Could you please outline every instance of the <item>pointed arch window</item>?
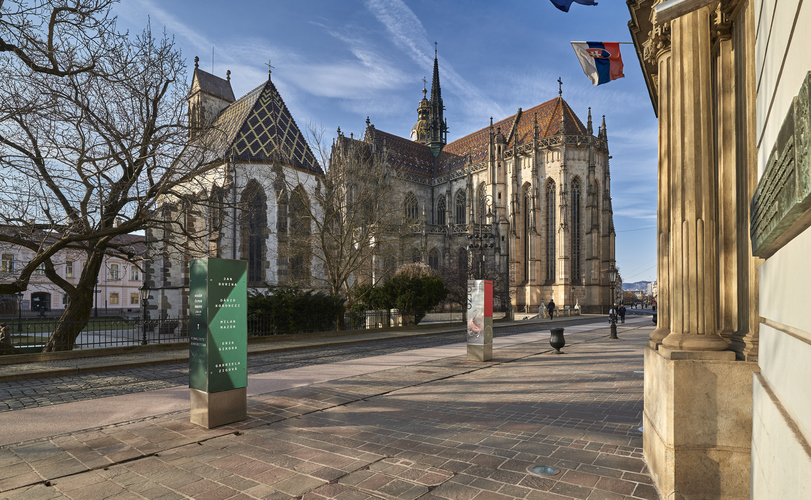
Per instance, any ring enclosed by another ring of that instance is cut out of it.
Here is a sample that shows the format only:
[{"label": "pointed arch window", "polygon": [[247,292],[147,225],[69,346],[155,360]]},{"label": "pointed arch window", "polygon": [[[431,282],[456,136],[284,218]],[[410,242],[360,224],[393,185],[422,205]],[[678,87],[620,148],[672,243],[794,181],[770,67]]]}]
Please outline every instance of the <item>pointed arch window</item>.
[{"label": "pointed arch window", "polygon": [[418,219],[418,202],[416,197],[413,192],[409,192],[406,196],[404,203],[404,217],[407,222],[416,222]]},{"label": "pointed arch window", "polygon": [[267,225],[266,213],[267,209],[265,193],[256,181],[251,180],[242,195],[243,217],[242,230],[245,254],[247,254],[248,279],[249,283],[257,283],[264,280],[263,267],[265,251],[265,229]]},{"label": "pointed arch window", "polygon": [[291,194],[289,205],[290,219],[290,234],[295,247],[291,253],[289,268],[291,277],[294,281],[303,284],[309,283],[311,255],[311,226],[309,214],[309,199],[303,186],[299,185]]},{"label": "pointed arch window", "polygon": [[428,260],[428,264],[430,268],[436,271],[439,270],[439,253],[437,249],[433,248],[429,253]]},{"label": "pointed arch window", "polygon": [[466,210],[466,195],[463,190],[459,190],[456,195],[455,204],[455,224],[466,224],[466,218],[465,214]]},{"label": "pointed arch window", "polygon": [[581,284],[582,266],[581,262],[582,254],[581,209],[581,187],[579,179],[575,178],[572,182],[571,189],[571,220],[572,232],[571,249],[572,271],[572,284]]},{"label": "pointed arch window", "polygon": [[555,252],[556,230],[556,186],[554,181],[551,180],[547,183],[546,190],[546,268],[547,282],[552,283],[555,281],[555,269],[556,259]]},{"label": "pointed arch window", "polygon": [[288,206],[289,200],[287,192],[284,186],[276,187],[277,207],[276,230],[279,235],[286,235],[288,231]]},{"label": "pointed arch window", "polygon": [[446,225],[446,209],[447,211],[446,203],[446,199],[444,195],[440,195],[437,202],[436,217],[436,224],[441,225]]}]

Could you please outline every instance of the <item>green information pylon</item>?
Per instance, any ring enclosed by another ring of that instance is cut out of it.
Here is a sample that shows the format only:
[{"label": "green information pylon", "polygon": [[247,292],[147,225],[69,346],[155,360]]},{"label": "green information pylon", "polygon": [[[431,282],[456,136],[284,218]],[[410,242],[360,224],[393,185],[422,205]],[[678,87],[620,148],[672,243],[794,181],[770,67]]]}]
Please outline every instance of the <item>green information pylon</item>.
[{"label": "green information pylon", "polygon": [[190,335],[190,373],[189,377],[191,422],[207,428],[211,428],[246,419],[247,413],[247,266],[246,261],[207,258],[191,260],[190,265],[189,329]]}]

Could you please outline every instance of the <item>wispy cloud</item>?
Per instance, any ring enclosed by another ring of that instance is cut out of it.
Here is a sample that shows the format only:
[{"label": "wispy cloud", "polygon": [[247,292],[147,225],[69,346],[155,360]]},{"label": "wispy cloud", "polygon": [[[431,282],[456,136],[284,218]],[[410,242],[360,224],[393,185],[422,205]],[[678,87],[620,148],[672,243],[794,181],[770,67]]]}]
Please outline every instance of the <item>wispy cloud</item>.
[{"label": "wispy cloud", "polygon": [[[399,48],[418,65],[422,67],[432,67],[433,60],[430,41],[427,32],[419,19],[409,7],[400,0],[367,0],[366,5],[369,10],[384,26],[389,33],[395,45]],[[441,67],[441,80],[444,84],[445,88],[469,104],[468,108],[478,110],[479,114],[498,116],[506,116],[500,105],[488,97],[475,86],[459,75],[446,60],[442,60]]]}]

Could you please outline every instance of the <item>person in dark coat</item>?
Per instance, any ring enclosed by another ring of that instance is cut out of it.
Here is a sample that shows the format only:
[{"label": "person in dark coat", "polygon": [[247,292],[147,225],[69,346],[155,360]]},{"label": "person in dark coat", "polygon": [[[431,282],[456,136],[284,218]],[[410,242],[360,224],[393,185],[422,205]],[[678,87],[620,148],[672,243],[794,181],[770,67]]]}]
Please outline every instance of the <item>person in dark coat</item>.
[{"label": "person in dark coat", "polygon": [[621,322],[622,323],[624,323],[625,319],[626,309],[624,305],[625,304],[620,304],[618,311]]},{"label": "person in dark coat", "polygon": [[556,307],[553,299],[550,299],[550,301],[547,305],[547,310],[549,314],[550,319],[553,319],[554,312]]}]

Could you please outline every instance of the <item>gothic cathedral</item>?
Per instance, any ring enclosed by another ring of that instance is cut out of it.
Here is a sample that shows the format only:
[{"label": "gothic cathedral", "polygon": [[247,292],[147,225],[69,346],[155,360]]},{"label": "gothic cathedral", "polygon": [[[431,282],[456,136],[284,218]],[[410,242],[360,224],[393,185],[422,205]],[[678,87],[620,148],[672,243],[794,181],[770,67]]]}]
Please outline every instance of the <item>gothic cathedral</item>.
[{"label": "gothic cathedral", "polygon": [[607,274],[615,260],[615,235],[610,190],[609,154],[605,117],[595,136],[590,108],[585,126],[559,93],[558,97],[503,119],[450,143],[441,92],[438,61],[435,53],[430,100],[425,89],[417,110],[418,119],[408,139],[376,129],[368,118],[362,139],[347,138],[340,133],[335,145],[339,150],[361,142],[383,152],[384,161],[396,180],[405,230],[396,240],[385,243],[381,258],[396,259],[396,264],[422,262],[437,270],[458,269],[471,279],[492,279],[495,283],[497,307],[511,305],[519,312],[534,313],[552,298],[559,308],[579,306],[583,312],[604,312],[610,303],[610,287]]}]

